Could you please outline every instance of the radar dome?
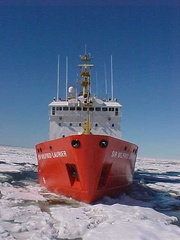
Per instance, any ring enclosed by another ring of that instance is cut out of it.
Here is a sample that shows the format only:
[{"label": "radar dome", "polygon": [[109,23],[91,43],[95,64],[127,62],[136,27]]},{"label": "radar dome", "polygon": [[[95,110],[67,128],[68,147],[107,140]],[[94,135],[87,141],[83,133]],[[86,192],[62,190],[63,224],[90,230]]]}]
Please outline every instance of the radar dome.
[{"label": "radar dome", "polygon": [[74,87],[72,86],[70,86],[68,90],[70,94],[71,92],[71,94],[74,93]]}]

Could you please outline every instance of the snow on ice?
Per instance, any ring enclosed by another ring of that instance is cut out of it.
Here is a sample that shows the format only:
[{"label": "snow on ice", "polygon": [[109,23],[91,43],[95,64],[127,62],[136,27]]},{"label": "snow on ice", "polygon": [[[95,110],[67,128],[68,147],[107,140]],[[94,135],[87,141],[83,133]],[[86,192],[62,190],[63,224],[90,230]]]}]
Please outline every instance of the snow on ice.
[{"label": "snow on ice", "polygon": [[37,162],[34,149],[0,146],[0,240],[24,240],[28,239],[39,240],[61,240],[65,239],[88,240],[110,240],[108,239],[117,240],[121,239],[126,240],[178,240],[180,235],[179,219],[180,215],[179,211],[180,207],[180,161],[167,159],[137,159],[136,170],[134,177],[134,182],[128,194],[121,194],[118,198],[104,197],[102,200],[91,205],[76,201],[72,199],[50,193],[39,186],[37,176]]}]

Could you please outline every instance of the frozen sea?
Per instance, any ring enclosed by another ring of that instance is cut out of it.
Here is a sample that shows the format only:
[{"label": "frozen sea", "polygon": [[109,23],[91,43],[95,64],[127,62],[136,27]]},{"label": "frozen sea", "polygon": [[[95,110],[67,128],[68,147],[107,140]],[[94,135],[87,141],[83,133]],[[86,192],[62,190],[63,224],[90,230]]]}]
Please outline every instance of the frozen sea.
[{"label": "frozen sea", "polygon": [[38,185],[37,172],[37,163],[34,149],[0,146],[0,239],[12,240],[16,239],[21,240],[31,239],[36,240],[99,240],[133,240],[180,240],[180,160],[157,159],[141,158],[137,160],[134,181],[131,188],[127,194],[121,194],[118,198],[114,198],[105,197],[101,200],[91,205],[76,201],[72,199],[50,193]]}]

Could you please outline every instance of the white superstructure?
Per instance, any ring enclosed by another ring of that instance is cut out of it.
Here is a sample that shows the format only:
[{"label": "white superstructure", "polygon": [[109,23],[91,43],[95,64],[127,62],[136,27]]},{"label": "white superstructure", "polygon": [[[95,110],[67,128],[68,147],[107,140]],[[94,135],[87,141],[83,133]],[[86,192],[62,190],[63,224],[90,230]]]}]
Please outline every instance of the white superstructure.
[{"label": "white superstructure", "polygon": [[58,98],[51,103],[50,104],[50,124],[49,139],[51,140],[64,137],[71,135],[82,134],[87,134],[106,135],[114,137],[119,139],[121,138],[120,117],[121,119],[120,110],[121,106],[116,100],[112,101],[102,100],[96,97],[91,95],[90,90],[90,70],[94,65],[88,63],[92,60],[90,54],[86,54],[80,57],[83,63],[78,65],[81,69],[81,80],[82,92],[78,97],[74,97],[74,88],[69,86],[69,96],[66,96],[66,100],[58,100]]},{"label": "white superstructure", "polygon": [[[77,99],[72,97],[66,101],[56,100],[49,104],[50,108],[50,125],[49,138],[50,140],[72,135],[78,134],[82,134],[83,130],[83,123],[85,122],[87,114],[87,108],[84,104],[87,99],[80,95]],[[90,121],[92,126],[91,133],[99,135],[109,135],[116,138],[121,138],[121,134],[120,121],[121,116],[120,112],[121,104],[115,101],[104,101],[98,98],[92,97],[91,100],[91,104],[89,108]]]}]

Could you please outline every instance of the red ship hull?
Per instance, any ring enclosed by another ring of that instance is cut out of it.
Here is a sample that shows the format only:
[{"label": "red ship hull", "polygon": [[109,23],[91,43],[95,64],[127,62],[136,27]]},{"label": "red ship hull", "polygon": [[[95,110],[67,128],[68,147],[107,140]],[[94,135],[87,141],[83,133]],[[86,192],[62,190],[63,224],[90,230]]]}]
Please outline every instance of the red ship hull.
[{"label": "red ship hull", "polygon": [[96,135],[91,134],[87,135],[73,135],[66,137],[48,141],[36,145],[36,149],[38,161],[38,175],[40,184],[48,189],[48,190],[57,194],[61,194],[87,203],[91,203],[101,198],[106,195],[109,196],[116,196],[121,192],[127,190],[132,183],[137,152],[138,147],[134,144],[108,136]]}]

